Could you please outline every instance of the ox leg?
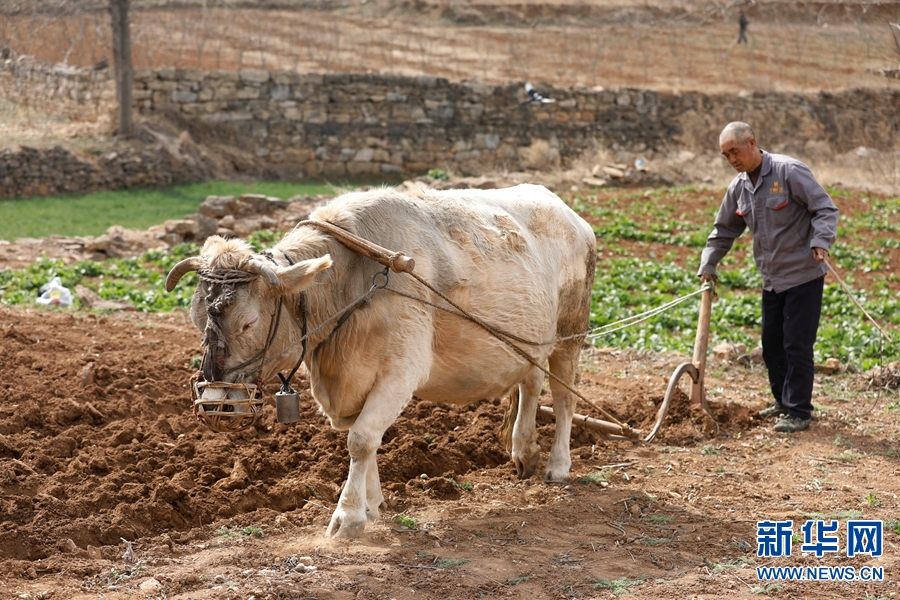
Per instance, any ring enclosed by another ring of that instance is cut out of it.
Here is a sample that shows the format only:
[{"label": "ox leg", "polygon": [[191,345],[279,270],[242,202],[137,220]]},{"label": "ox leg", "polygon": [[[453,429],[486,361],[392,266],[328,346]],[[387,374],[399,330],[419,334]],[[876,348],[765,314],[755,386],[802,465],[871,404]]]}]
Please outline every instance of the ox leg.
[{"label": "ox leg", "polygon": [[[568,480],[571,466],[570,445],[570,438],[576,398],[570,391],[553,378],[550,378],[550,387],[553,399],[553,409],[555,417],[555,434],[550,453],[545,478],[549,482],[564,482]],[[570,343],[556,349],[549,359],[549,371],[574,388],[577,373],[580,344],[580,340],[575,343]]]},{"label": "ox leg", "polygon": [[[326,532],[328,537],[356,538],[362,535],[367,520],[377,519],[380,514],[379,508],[383,501],[376,458],[376,452],[387,429],[397,418],[411,398],[411,394],[392,394],[386,391],[384,386],[377,386],[369,395],[363,410],[348,432],[348,447],[350,462],[348,477]],[[395,398],[405,398],[401,402]]]},{"label": "ox leg", "polygon": [[367,512],[367,520],[374,521],[380,519],[380,510],[384,503],[384,498],[380,482],[380,477],[375,453],[372,453],[370,463],[367,468],[366,473],[366,490]]},{"label": "ox leg", "polygon": [[513,431],[511,456],[519,477],[524,479],[532,476],[537,471],[540,455],[540,448],[537,442],[537,434],[535,424],[536,412],[544,374],[539,368],[533,368],[519,385],[519,408]]}]

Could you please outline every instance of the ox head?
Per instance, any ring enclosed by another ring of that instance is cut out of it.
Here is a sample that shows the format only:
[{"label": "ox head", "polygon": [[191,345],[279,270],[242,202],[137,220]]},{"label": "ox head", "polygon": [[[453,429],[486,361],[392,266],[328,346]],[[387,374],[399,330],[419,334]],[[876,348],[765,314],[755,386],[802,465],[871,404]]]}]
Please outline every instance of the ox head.
[{"label": "ox head", "polygon": [[199,256],[184,259],[172,268],[166,279],[166,289],[171,292],[186,272],[197,271],[201,279],[192,299],[191,320],[202,333],[204,352],[200,372],[195,375],[192,392],[198,417],[219,431],[239,430],[252,425],[261,414],[262,398],[259,382],[273,379],[278,372],[295,367],[302,351],[301,335],[294,319],[284,307],[285,297],[297,298],[319,272],[331,266],[332,262],[328,255],[283,266],[255,253],[245,241],[214,236],[207,240]]}]

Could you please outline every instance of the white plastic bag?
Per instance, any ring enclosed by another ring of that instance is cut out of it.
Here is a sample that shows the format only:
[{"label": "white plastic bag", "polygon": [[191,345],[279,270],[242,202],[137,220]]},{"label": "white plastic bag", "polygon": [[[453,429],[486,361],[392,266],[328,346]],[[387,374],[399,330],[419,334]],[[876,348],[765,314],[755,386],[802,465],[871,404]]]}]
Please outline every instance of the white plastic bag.
[{"label": "white plastic bag", "polygon": [[54,277],[51,281],[40,288],[41,295],[36,300],[37,304],[48,305],[52,305],[69,306],[73,304],[73,299],[71,291],[62,285],[59,277]]}]

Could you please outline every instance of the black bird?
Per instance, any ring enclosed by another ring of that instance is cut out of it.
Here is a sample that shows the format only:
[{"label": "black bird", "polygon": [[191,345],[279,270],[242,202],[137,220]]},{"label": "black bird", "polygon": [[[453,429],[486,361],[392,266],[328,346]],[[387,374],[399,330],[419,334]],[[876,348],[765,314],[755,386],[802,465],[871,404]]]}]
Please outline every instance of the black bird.
[{"label": "black bird", "polygon": [[546,103],[552,103],[556,100],[549,98],[547,98],[541,95],[535,90],[530,82],[525,82],[525,89],[529,96],[531,97],[522,104],[528,104],[533,102]]}]

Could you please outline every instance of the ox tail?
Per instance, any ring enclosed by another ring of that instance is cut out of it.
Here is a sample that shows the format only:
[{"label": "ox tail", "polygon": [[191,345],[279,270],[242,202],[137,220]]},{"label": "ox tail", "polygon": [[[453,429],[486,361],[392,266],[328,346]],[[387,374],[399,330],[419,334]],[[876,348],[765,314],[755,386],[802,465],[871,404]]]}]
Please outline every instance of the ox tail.
[{"label": "ox tail", "polygon": [[518,415],[520,395],[519,386],[515,384],[508,394],[509,404],[499,431],[499,438],[504,447],[508,452],[512,452],[512,442],[514,426]]}]

